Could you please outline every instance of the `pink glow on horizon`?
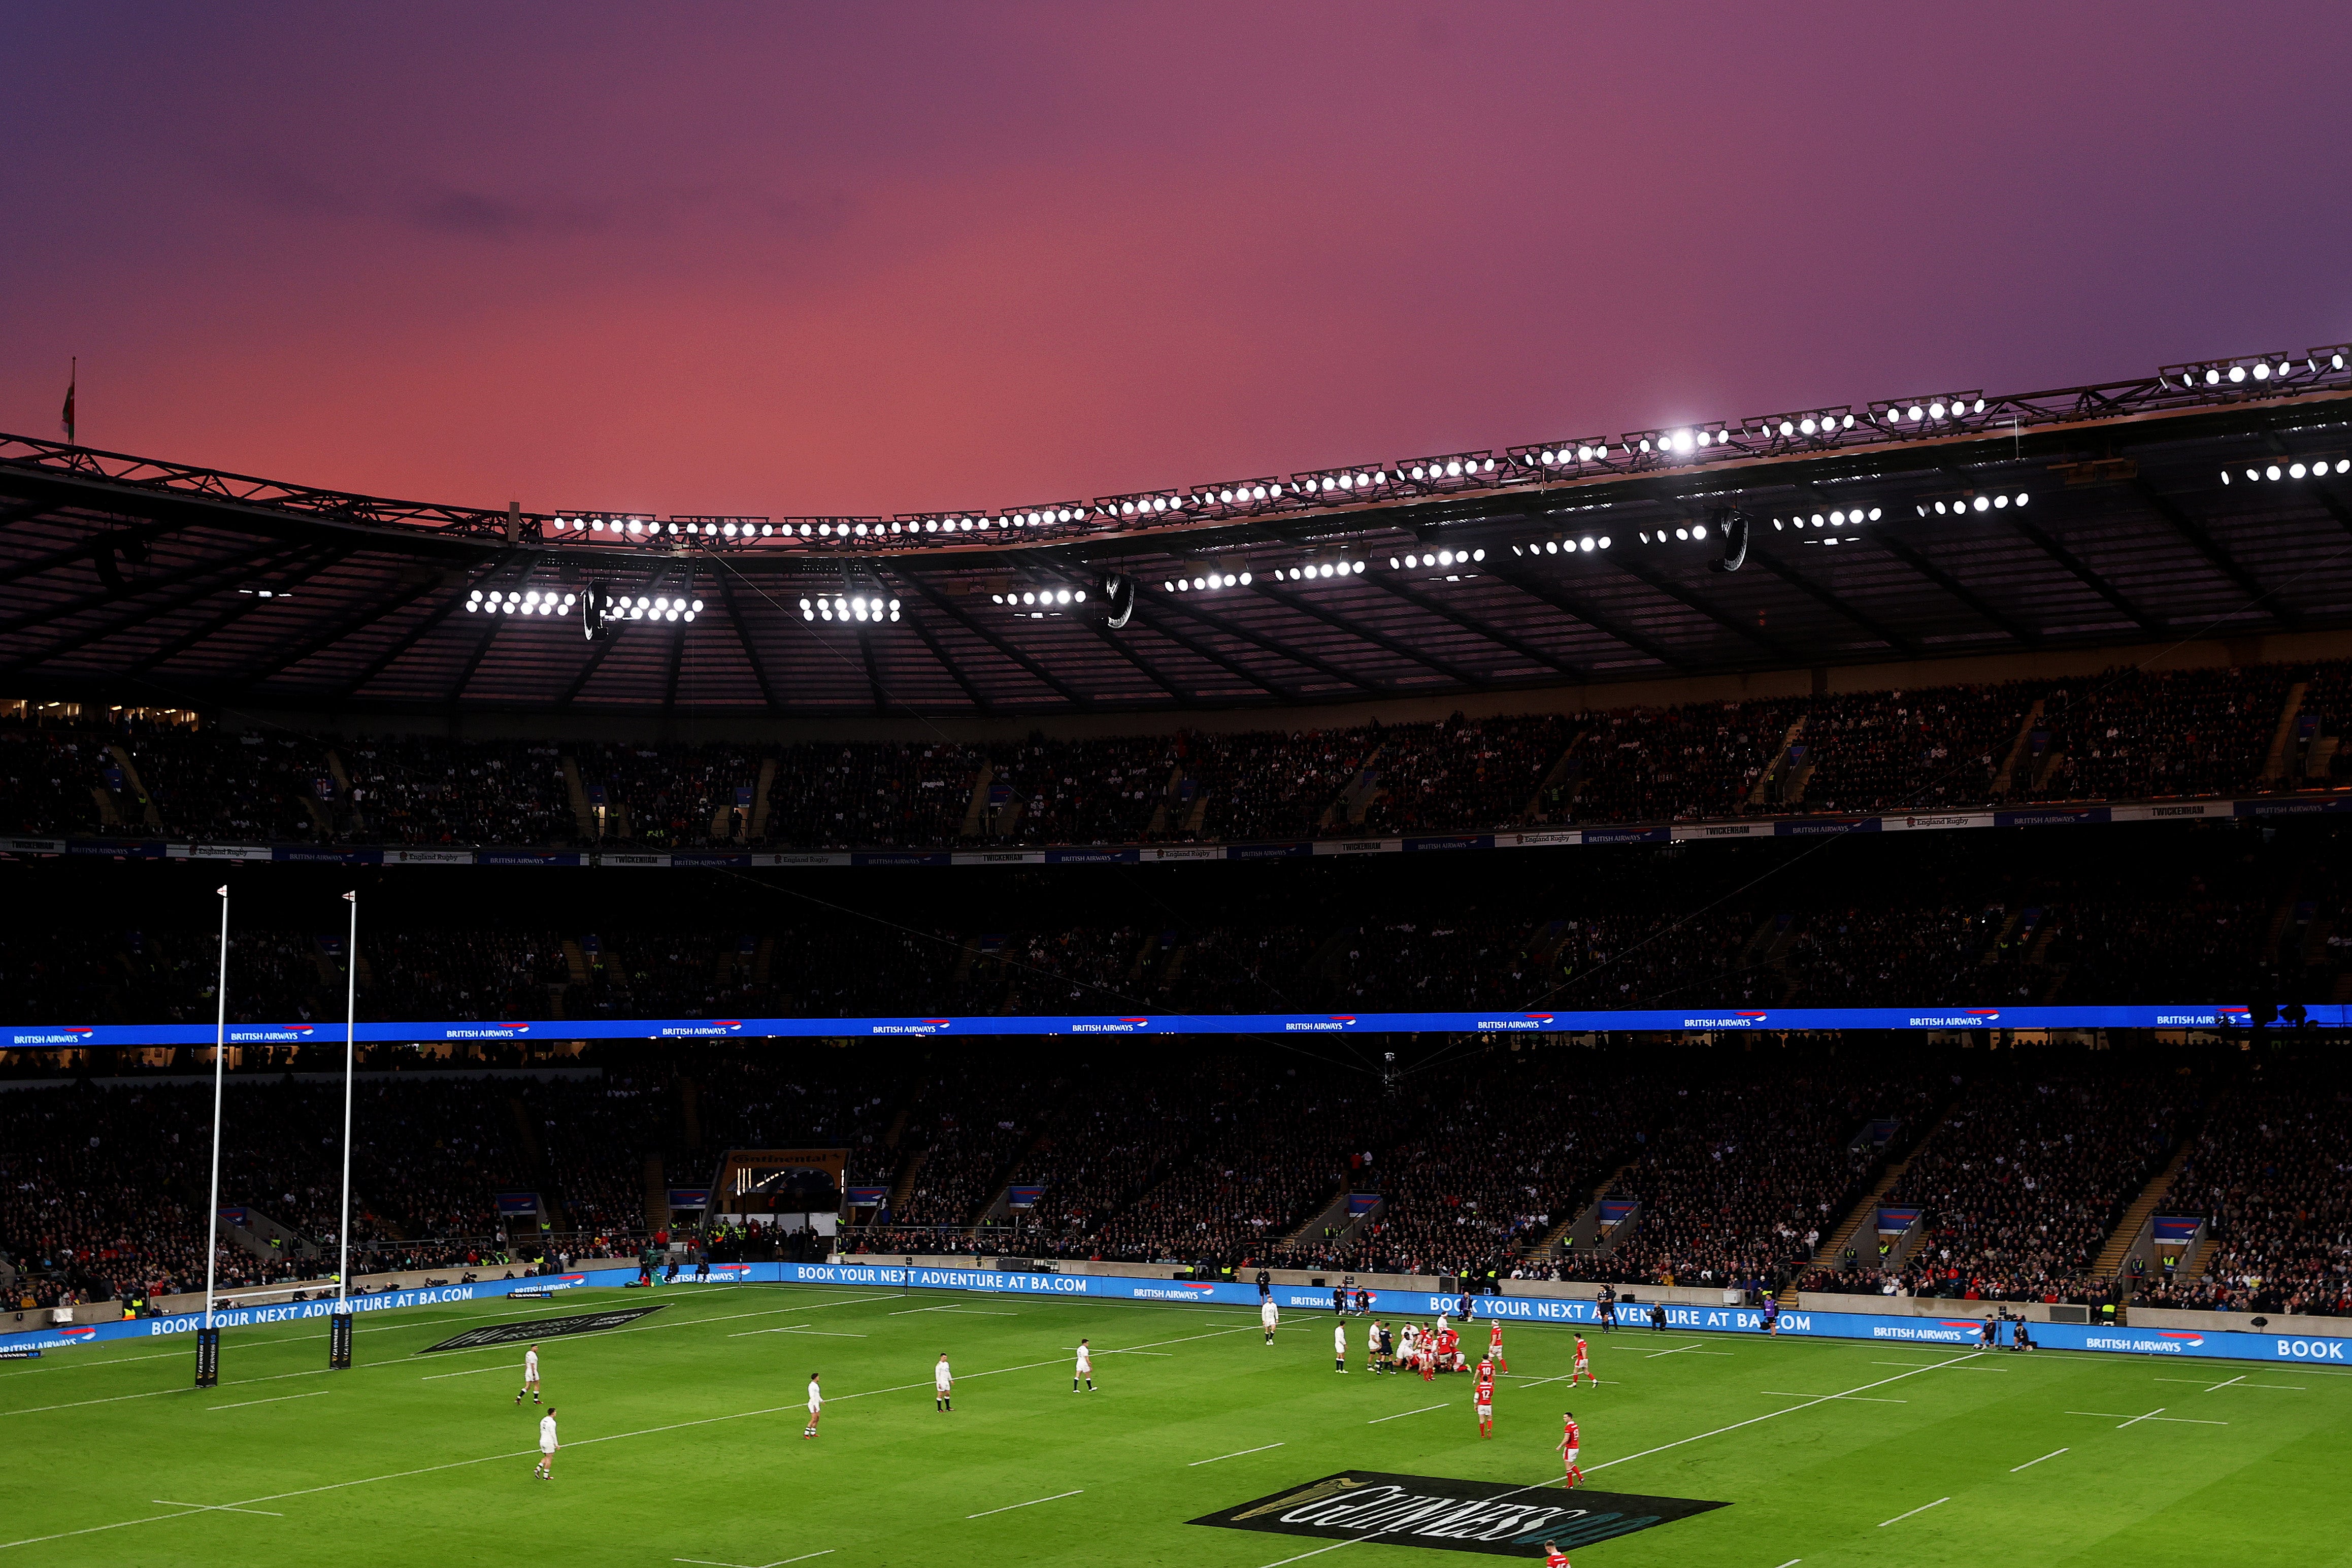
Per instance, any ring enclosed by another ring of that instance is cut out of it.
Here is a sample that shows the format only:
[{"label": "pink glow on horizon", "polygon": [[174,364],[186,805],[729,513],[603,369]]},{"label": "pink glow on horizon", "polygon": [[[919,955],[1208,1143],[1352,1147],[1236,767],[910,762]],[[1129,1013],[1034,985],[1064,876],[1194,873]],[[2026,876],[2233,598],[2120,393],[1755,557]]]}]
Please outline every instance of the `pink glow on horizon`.
[{"label": "pink glow on horizon", "polygon": [[2343,269],[2347,152],[2328,93],[2352,52],[2340,8],[2282,5],[2260,17],[2154,4],[2133,12],[2021,5],[1950,12],[1552,7],[740,7],[660,13],[572,6],[360,13],[112,6],[18,16],[2,191],[14,217],[0,271],[0,428],[54,436],[68,355],[80,355],[82,438],[91,444],[392,495],[462,502],[780,515],[1003,506],[1954,388],[2009,391],[2145,373],[2164,361],[2352,339]]}]

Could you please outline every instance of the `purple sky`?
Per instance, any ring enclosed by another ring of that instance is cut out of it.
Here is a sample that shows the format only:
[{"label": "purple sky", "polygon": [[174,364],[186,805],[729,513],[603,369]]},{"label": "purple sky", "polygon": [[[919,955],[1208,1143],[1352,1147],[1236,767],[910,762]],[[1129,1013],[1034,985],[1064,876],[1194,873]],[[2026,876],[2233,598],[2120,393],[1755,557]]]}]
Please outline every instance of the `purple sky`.
[{"label": "purple sky", "polygon": [[82,439],[91,444],[422,499],[776,515],[1004,506],[1943,390],[2014,391],[2141,374],[2164,361],[2352,340],[2352,143],[2342,125],[2352,14],[2334,4],[1894,6],[1272,5],[341,6],[33,5],[9,5],[0,81],[0,428],[54,436],[68,355],[82,357]]}]

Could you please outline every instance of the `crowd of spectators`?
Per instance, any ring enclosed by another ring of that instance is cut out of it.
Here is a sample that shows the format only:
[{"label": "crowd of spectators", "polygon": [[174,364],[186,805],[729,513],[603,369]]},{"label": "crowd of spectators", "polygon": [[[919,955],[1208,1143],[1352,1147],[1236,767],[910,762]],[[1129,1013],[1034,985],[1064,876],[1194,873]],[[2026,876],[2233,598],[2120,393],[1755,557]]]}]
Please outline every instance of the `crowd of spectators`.
[{"label": "crowd of spectators", "polygon": [[[167,831],[212,839],[543,845],[599,841],[667,849],[726,842],[832,847],[1259,839],[1492,829],[1523,821],[1665,821],[1773,812],[1912,811],[1987,805],[2014,751],[2008,800],[2126,800],[2301,786],[2299,766],[2273,787],[2261,775],[2290,686],[2306,679],[2314,735],[2340,723],[2352,666],[2339,663],[2158,672],[2119,670],[2091,679],[2020,682],[1290,731],[1218,731],[992,742],[609,743],[242,734],[177,728],[0,727],[0,830],[40,834]],[[576,798],[564,769],[569,756],[582,782]]]},{"label": "crowd of spectators", "polygon": [[[625,923],[581,931],[391,919],[362,941],[356,1000],[362,1020],[544,1021],[609,1019],[1091,1015],[1908,1006],[2326,1001],[2352,965],[2345,889],[2319,856],[2240,853],[2220,834],[2150,857],[2123,833],[2073,839],[2068,856],[1972,858],[1956,852],[1921,869],[1852,867],[1829,879],[1750,877],[1719,897],[1699,895],[1637,859],[1596,860],[1554,888],[1503,883],[1439,899],[1362,899],[1351,883],[1297,894],[1231,872],[1234,897],[1187,909],[1113,900],[1101,910],[1028,898],[886,909],[878,918],[792,913],[750,924],[622,911]],[[0,932],[0,1020],[24,1024],[210,1023],[215,1011],[216,933],[158,918],[137,927],[79,921]],[[333,1027],[345,1010],[344,932],[264,925],[232,936],[229,1020]]]},{"label": "crowd of spectators", "polygon": [[2223,1095],[2170,1187],[2159,1212],[2205,1219],[2208,1230],[2188,1272],[2162,1269],[2134,1298],[2156,1306],[2276,1313],[2352,1315],[2352,1081],[2338,1065],[2278,1071],[2259,1063],[2246,1080]]},{"label": "crowd of spectators", "polygon": [[1407,1107],[1364,1075],[1310,1064],[1254,1072],[1238,1059],[1225,1059],[1224,1069],[1192,1110],[1193,1145],[1133,1203],[1087,1239],[1081,1255],[1127,1260],[1219,1261],[1237,1266],[1275,1259],[1287,1237],[1362,1178],[1377,1150],[1393,1145],[1406,1124]]},{"label": "crowd of spectators", "polygon": [[1039,1116],[1056,1101],[1063,1087],[1058,1082],[1042,1081],[1013,1065],[965,1061],[936,1065],[912,1105],[901,1143],[919,1158],[903,1202],[893,1206],[892,1219],[903,1224],[967,1226],[978,1220],[1003,1186],[1013,1162],[1035,1138]]},{"label": "crowd of spectators", "polygon": [[1588,1263],[1588,1277],[1664,1284],[1772,1289],[1810,1264],[1822,1237],[1856,1200],[1880,1157],[1877,1147],[1859,1136],[1871,1123],[1914,1122],[1933,1103],[1933,1089],[1919,1074],[1864,1071],[1733,1072],[1716,1082],[1659,1093],[1654,1112],[1636,1119],[1635,1156],[1612,1185],[1612,1196],[1642,1204],[1634,1228]]},{"label": "crowd of spectators", "polygon": [[2258,781],[2292,682],[2308,667],[2259,665],[2224,669],[2116,673],[2087,687],[2078,683],[2053,692],[2046,697],[2044,721],[2062,754],[2033,793],[2043,799],[2130,799],[2204,794],[2252,786]]},{"label": "crowd of spectators", "polygon": [[[2205,1218],[2208,1235],[2190,1269],[2140,1281],[2141,1304],[2266,1312],[2352,1313],[2352,1082],[2339,1068],[2258,1057],[2206,1112],[2203,1078],[2168,1061],[2056,1066],[2022,1057],[1897,1068],[1774,1047],[1677,1055],[1512,1051],[1465,1041],[1387,1082],[1375,1071],[1232,1051],[1013,1066],[929,1054],[882,1070],[855,1052],[697,1041],[674,1052],[614,1052],[599,1073],[545,1079],[414,1073],[362,1081],[354,1111],[354,1270],[495,1268],[537,1235],[538,1217],[498,1213],[499,1193],[537,1192],[551,1226],[626,1252],[651,1231],[647,1186],[662,1157],[674,1182],[706,1179],[704,1162],[726,1147],[845,1147],[849,1185],[908,1189],[850,1244],[877,1253],[963,1253],[1468,1276],[1536,1271],[1624,1283],[1900,1291],[1995,1301],[2092,1300],[2107,1289],[2091,1267],[2130,1202],[2190,1131],[2190,1154],[2160,1211]],[[129,1080],[0,1093],[0,1259],[34,1302],[182,1291],[201,1282],[211,1107],[208,1084]],[[215,1260],[225,1291],[316,1279],[330,1270],[340,1228],[340,1085],[256,1073],[233,1079],[226,1104],[223,1206],[253,1211],[247,1232],[225,1231]],[[1884,1275],[1868,1257],[1820,1255],[1825,1235],[1858,1199],[1885,1150],[1866,1132],[1935,1127],[1882,1201],[1922,1210],[1915,1241]],[[1546,1249],[1615,1170],[1608,1195],[1639,1205],[1635,1220],[1596,1248]],[[1032,1207],[992,1213],[1007,1186],[1037,1188]],[[1345,1200],[1354,1193],[1381,1200],[1360,1221]]]},{"label": "crowd of spectators", "polygon": [[1885,1196],[1886,1204],[1920,1206],[1923,1235],[1900,1271],[1909,1293],[2011,1301],[2075,1300],[2096,1288],[2090,1267],[2126,1207],[2163,1165],[2197,1111],[2202,1085],[2189,1073],[2129,1070],[2061,1074],[2029,1070],[1985,1076],[1969,1084]]}]

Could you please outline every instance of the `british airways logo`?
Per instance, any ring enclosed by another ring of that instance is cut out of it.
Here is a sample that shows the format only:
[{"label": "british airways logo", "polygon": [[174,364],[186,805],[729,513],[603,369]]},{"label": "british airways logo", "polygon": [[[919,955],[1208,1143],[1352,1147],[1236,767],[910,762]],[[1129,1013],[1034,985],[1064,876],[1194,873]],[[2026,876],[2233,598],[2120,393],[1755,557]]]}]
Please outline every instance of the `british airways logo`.
[{"label": "british airways logo", "polygon": [[2201,1345],[2204,1342],[2204,1336],[2196,1333],[2165,1332],[2158,1336],[2162,1339],[2179,1342],[2189,1345]]},{"label": "british airways logo", "polygon": [[2001,1009],[1969,1009],[1965,1010],[1969,1016],[1984,1019],[1988,1021],[1998,1019],[2000,1015]]},{"label": "british airways logo", "polygon": [[97,1328],[93,1325],[63,1329],[60,1336],[71,1340],[88,1339],[95,1336]]}]

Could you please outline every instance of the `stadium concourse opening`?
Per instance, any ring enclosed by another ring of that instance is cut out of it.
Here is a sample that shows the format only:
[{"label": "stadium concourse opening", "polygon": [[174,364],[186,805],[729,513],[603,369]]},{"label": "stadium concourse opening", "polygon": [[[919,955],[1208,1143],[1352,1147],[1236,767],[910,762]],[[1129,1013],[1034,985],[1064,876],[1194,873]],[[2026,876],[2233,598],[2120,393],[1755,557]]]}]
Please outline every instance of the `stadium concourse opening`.
[{"label": "stadium concourse opening", "polygon": [[[617,1474],[684,1499],[709,1475],[825,1466],[826,1518],[757,1531],[704,1499],[646,1557],[722,1568],[915,1553],[903,1517],[1045,1536],[1116,1518],[1159,1560],[1268,1562],[1249,1531],[1504,1554],[1618,1538],[1742,1563],[1758,1531],[1796,1541],[1787,1457],[1833,1441],[1870,1534],[1934,1527],[2006,1551],[2013,1489],[2136,1518],[2186,1487],[2337,1442],[2352,1307],[2344,1248],[2352,994],[2352,556],[2337,481],[2352,383],[2330,350],[2014,399],[1958,394],[998,513],[794,520],[425,507],[15,439],[0,449],[0,635],[14,695],[1,713],[0,1155],[1,1404],[61,1451],[139,1450],[141,1500],[76,1476],[0,1527],[0,1551],[331,1516],[344,1537],[513,1504],[501,1466],[608,1500]],[[2284,1561],[2305,1533],[2247,1491],[2232,1526]],[[1935,1437],[1948,1422],[2000,1434],[1993,1462]],[[2198,1458],[2150,1435],[2194,1424]]]}]

